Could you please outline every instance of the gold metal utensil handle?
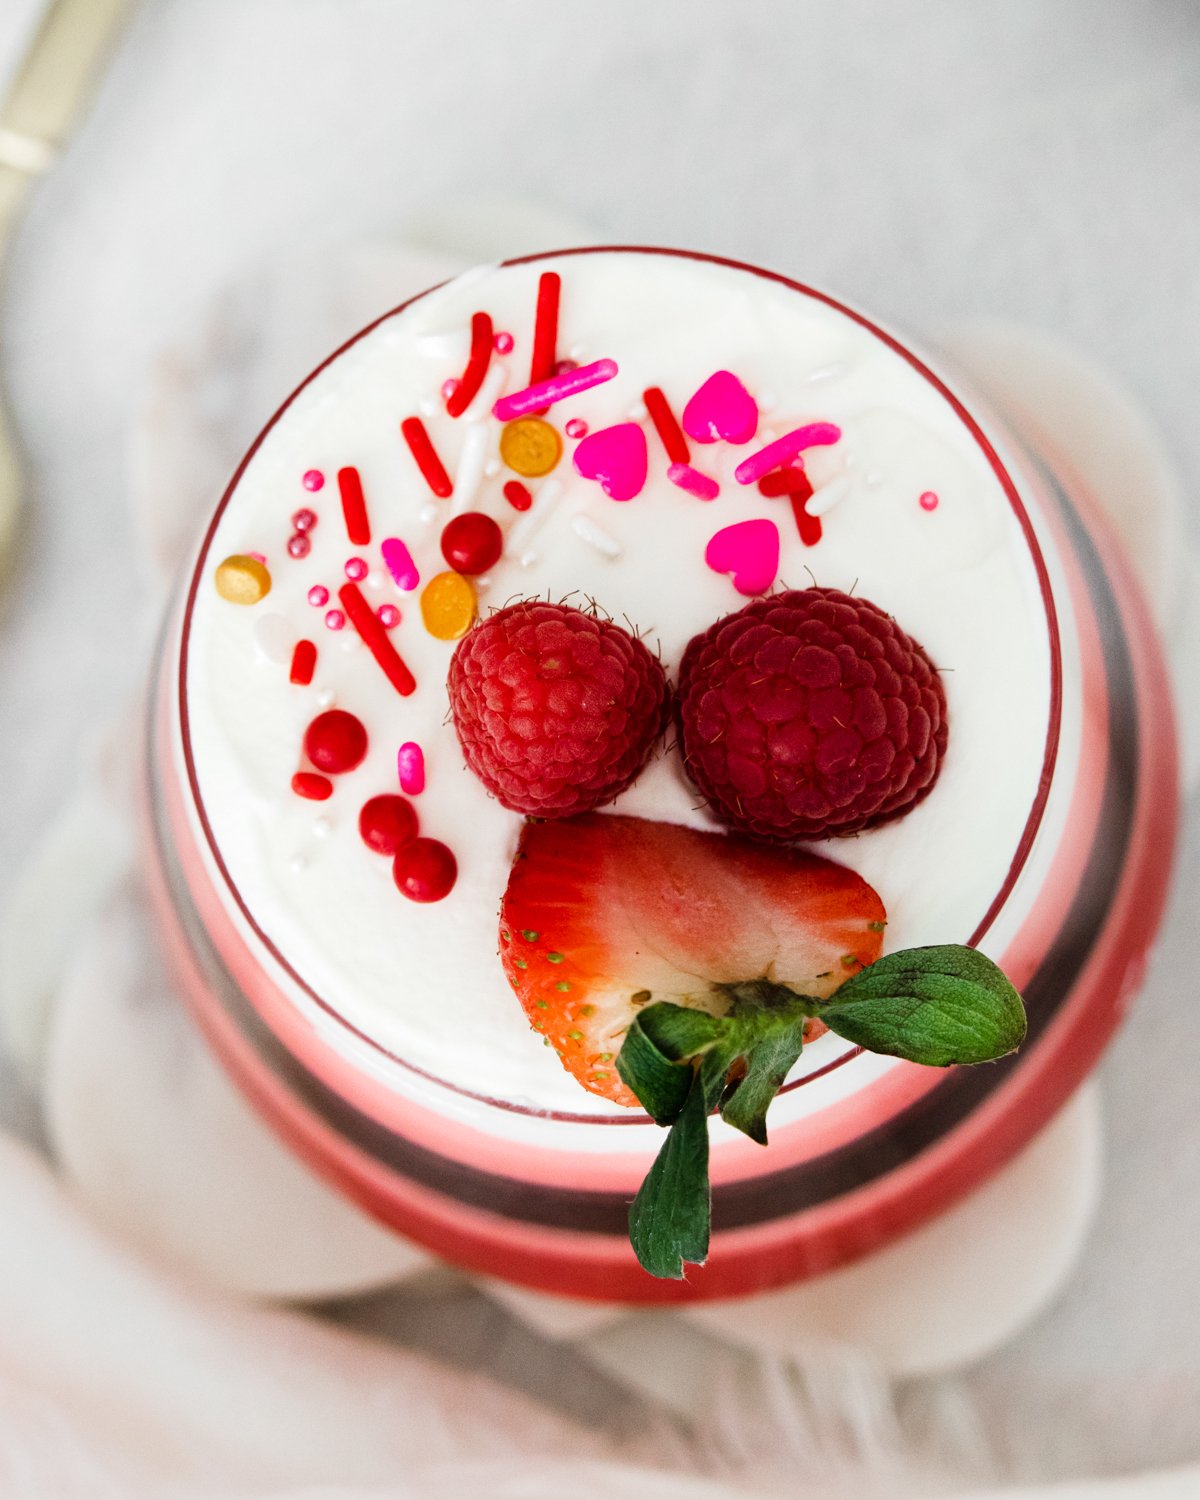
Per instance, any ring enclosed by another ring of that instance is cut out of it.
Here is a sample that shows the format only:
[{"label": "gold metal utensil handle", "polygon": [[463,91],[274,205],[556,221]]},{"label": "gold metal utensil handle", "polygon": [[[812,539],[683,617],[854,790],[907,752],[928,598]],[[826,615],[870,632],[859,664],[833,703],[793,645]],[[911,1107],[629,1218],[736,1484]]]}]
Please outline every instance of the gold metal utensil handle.
[{"label": "gold metal utensil handle", "polygon": [[[91,93],[123,22],[129,17],[137,0],[51,0],[5,99],[0,104],[0,258],[6,250],[32,186],[38,178],[52,166],[91,97]],[[0,563],[16,512],[20,481],[17,461],[3,411],[0,407]]]}]

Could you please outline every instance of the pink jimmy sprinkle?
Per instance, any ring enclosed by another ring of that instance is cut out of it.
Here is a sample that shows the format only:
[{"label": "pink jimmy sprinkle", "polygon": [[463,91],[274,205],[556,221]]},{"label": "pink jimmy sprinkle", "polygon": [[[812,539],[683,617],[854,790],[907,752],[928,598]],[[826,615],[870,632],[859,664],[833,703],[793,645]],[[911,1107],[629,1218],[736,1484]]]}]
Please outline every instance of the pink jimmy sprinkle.
[{"label": "pink jimmy sprinkle", "polygon": [[425,784],[425,765],[423,751],[416,742],[405,742],[399,749],[397,757],[397,767],[399,782],[402,790],[409,795],[416,795],[423,791]]},{"label": "pink jimmy sprinkle", "polygon": [[792,462],[798,454],[810,447],[832,445],[841,439],[841,429],[833,423],[817,422],[796,429],[762,448],[738,465],[734,476],[741,485],[750,485],[772,470]]},{"label": "pink jimmy sprinkle", "polygon": [[617,363],[611,359],[602,359],[554,376],[513,394],[499,399],[493,407],[493,414],[498,420],[508,421],[528,413],[542,410],[549,406],[614,378],[618,372]]},{"label": "pink jimmy sprinkle", "polygon": [[381,543],[381,552],[384,563],[397,587],[407,592],[414,590],[420,582],[420,575],[409,550],[404,542],[397,538],[388,538]]},{"label": "pink jimmy sprinkle", "polygon": [[719,484],[712,478],[683,463],[672,463],[667,470],[668,479],[678,487],[698,499],[711,502],[719,493]]}]

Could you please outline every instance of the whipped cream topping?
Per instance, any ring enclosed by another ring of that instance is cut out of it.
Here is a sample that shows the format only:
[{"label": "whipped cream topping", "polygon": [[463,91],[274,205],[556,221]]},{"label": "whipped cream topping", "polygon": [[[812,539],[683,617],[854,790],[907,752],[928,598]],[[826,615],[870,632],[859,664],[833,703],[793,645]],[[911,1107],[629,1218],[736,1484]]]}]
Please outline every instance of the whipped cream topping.
[{"label": "whipped cream topping", "polygon": [[[951,740],[935,791],[903,820],[819,850],[861,872],[889,910],[888,949],[970,939],[1006,880],[1038,789],[1046,747],[1051,677],[1046,610],[1029,544],[994,469],[974,436],[939,390],[873,331],[829,303],[746,269],[649,252],[603,251],[473,271],[386,318],[325,366],[272,424],[242,472],[197,565],[201,575],[188,628],[187,733],[201,800],[227,871],[255,924],[309,986],[359,1031],[420,1069],[472,1093],[542,1109],[601,1115],[620,1109],[582,1092],[530,1028],[497,960],[497,912],[522,822],[492,799],[465,767],[447,712],[446,671],[455,644],[428,633],[418,601],[424,584],[447,568],[438,541],[448,518],[471,509],[491,515],[505,533],[502,559],[475,583],[481,612],[530,595],[589,600],[641,631],[672,673],[690,636],[745,603],[729,577],[704,562],[713,535],[742,520],[771,519],[780,536],[777,588],[816,583],[862,594],[894,615],[945,673]],[[539,276],[550,268],[562,275],[556,357],[583,366],[612,360],[618,373],[543,411],[562,438],[563,456],[547,475],[522,479],[533,501],[523,512],[508,500],[495,403],[527,387]],[[396,890],[389,860],[369,851],[358,834],[358,811],[371,796],[398,791],[397,751],[419,746],[426,785],[413,799],[423,834],[446,842],[458,859],[458,882],[442,902],[415,905]],[[720,490],[674,475],[642,397],[657,386],[678,417],[691,395],[717,370],[734,372],[760,408],[757,434],[747,442],[690,443],[690,467]],[[734,470],[765,445],[812,423],[836,425],[841,438],[804,452],[821,539],[802,539],[789,502],[737,481]],[[321,803],[292,791],[307,725],[327,707],[349,710],[367,727],[368,754]],[[649,472],[639,494],[618,503],[572,462],[583,436],[629,421],[645,429]],[[614,811],[713,829],[668,739]],[[386,634],[417,683],[401,697],[353,626],[325,624],[349,575],[390,624]],[[472,315],[483,310],[499,333],[481,393],[458,419],[447,414],[443,387],[468,365]],[[271,589],[254,605],[234,604],[214,587],[215,568],[230,554],[264,557]],[[435,497],[401,432],[401,421],[419,416],[454,493]],[[371,543],[352,545],[335,476],[349,465],[360,474]],[[381,547],[401,540],[421,581],[414,591],[398,588]],[[289,681],[293,646],[305,638],[318,650],[311,684]],[[288,553],[295,511],[315,513],[303,557]]]}]

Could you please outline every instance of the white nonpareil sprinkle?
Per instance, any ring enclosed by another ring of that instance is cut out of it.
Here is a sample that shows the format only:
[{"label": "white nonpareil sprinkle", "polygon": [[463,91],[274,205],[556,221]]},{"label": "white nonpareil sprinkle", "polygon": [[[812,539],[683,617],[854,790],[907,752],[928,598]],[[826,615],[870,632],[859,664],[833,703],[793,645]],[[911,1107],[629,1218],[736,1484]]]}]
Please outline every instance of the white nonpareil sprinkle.
[{"label": "white nonpareil sprinkle", "polygon": [[323,710],[332,706],[335,700],[335,693],[330,689],[323,689],[317,694],[316,703],[319,708]]},{"label": "white nonpareil sprinkle", "polygon": [[806,510],[810,516],[821,517],[831,510],[849,494],[852,488],[852,481],[846,476],[839,476],[813,493],[807,503]]},{"label": "white nonpareil sprinkle", "polygon": [[572,520],[571,525],[574,532],[585,542],[603,555],[613,559],[620,558],[623,550],[619,542],[607,531],[590,517],[584,514],[578,514]]}]

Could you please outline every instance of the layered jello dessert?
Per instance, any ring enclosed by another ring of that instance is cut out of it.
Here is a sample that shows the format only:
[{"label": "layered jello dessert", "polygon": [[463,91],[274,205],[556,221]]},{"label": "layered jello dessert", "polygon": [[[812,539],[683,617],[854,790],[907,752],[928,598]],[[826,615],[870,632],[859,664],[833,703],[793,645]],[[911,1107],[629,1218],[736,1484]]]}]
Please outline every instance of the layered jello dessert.
[{"label": "layered jello dessert", "polygon": [[459,1265],[557,1293],[637,1302],[741,1294],[817,1273],[865,1253],[956,1200],[1029,1140],[1091,1068],[1136,985],[1161,912],[1175,829],[1175,768],[1169,694],[1147,614],[1088,501],[1047,455],[1031,456],[893,335],[823,293],[761,270],[680,252],[615,248],[532,257],[464,275],[386,314],[323,364],[269,421],[219,503],[168,623],[151,714],[152,835],[163,928],[201,1025],[237,1080],[294,1148],[370,1212]]}]

